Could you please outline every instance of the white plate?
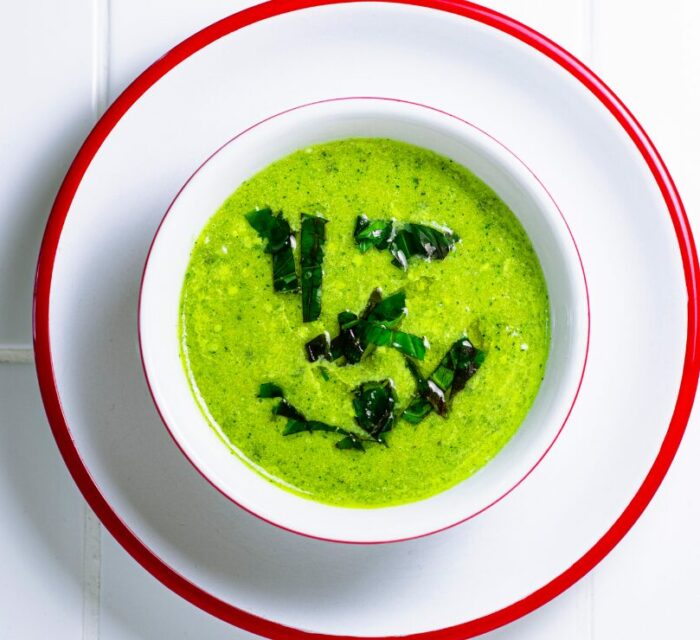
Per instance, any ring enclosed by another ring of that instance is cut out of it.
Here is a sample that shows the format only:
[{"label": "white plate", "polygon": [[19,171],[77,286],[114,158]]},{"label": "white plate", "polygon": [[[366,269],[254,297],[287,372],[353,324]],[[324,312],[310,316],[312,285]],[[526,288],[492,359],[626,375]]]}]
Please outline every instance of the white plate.
[{"label": "white plate", "polygon": [[[171,588],[214,614],[260,634],[286,639],[307,637],[308,632],[366,637],[426,633],[426,637],[462,639],[515,619],[558,594],[598,562],[632,525],[657,488],[681,439],[697,382],[697,259],[681,205],[665,169],[638,125],[605,87],[575,60],[537,34],[492,12],[469,5],[427,0],[424,6],[366,2],[312,7],[310,2],[271,3],[245,11],[203,31],[157,62],[127,90],[99,123],[70,170],[49,221],[38,269],[35,321],[37,364],[45,404],[60,448],[78,484],[107,527],[138,560]],[[525,482],[488,511],[458,527],[424,539],[390,545],[352,546],[318,542],[279,530],[236,508],[198,475],[176,449],[159,420],[144,383],[136,339],[136,308],[139,280],[149,243],[164,211],[187,176],[222,143],[251,124],[291,106],[331,97],[381,95],[429,104],[468,120],[503,142],[537,174],[565,214],[582,256],[590,293],[591,331],[588,369],[569,423],[552,450]]]}]

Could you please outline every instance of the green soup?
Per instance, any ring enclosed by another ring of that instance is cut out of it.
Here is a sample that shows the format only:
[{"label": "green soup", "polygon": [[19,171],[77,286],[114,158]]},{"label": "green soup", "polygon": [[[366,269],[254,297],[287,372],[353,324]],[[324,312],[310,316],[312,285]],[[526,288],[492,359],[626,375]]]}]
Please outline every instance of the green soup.
[{"label": "green soup", "polygon": [[[320,502],[351,507],[378,507],[405,503],[429,497],[469,477],[491,460],[516,432],[534,400],[544,374],[549,347],[549,304],[545,282],[534,249],[517,219],[492,190],[465,168],[428,150],[386,139],[347,139],[303,149],[277,161],[241,185],[209,221],[194,246],[182,289],[180,327],[182,360],[199,404],[234,453],[279,486]],[[273,382],[282,387],[288,400],[309,418],[357,432],[352,403],[352,390],[367,380],[393,379],[399,409],[407,404],[417,388],[400,352],[381,346],[354,365],[323,361],[308,363],[303,344],[325,330],[337,335],[337,314],[344,310],[361,311],[375,286],[387,293],[404,290],[408,312],[400,330],[427,337],[430,346],[420,368],[427,374],[433,370],[456,339],[465,334],[486,355],[482,366],[454,399],[447,418],[432,413],[416,426],[397,418],[386,445],[365,446],[365,452],[337,449],[338,434],[318,432],[282,436],[286,419],[272,414],[275,401],[257,398],[260,383]],[[303,324],[300,294],[273,292],[271,259],[244,214],[264,205],[280,211],[296,230],[302,213],[322,215],[327,221],[320,319]],[[462,239],[443,261],[412,259],[407,272],[391,264],[391,253],[372,249],[361,254],[352,236],[358,215],[449,227]]]}]

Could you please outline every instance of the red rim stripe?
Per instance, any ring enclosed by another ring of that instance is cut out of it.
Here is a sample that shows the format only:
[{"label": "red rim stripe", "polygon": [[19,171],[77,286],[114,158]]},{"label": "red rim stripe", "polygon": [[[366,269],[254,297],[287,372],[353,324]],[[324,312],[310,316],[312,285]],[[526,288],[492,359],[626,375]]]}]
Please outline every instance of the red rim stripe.
[{"label": "red rim stripe", "polygon": [[[122,93],[96,125],[77,154],[59,190],[46,227],[37,267],[34,300],[34,346],[40,390],[53,434],[70,473],[87,501],[112,535],[139,563],[173,591],[213,615],[249,631],[275,639],[351,640],[358,637],[315,634],[288,627],[243,611],[207,593],[169,567],[147,548],[118,516],[100,492],[79,454],[62,410],[54,375],[50,343],[49,308],[52,278],[58,244],[73,198],[93,158],[113,128],[137,100],[157,81],[189,56],[225,35],[264,19],[305,8],[365,0],[271,0],[220,20],[185,40],[148,68]],[[700,272],[694,241],[681,199],[662,159],[639,123],[614,93],[586,66],[551,40],[511,18],[472,3],[453,0],[381,0],[385,2],[424,7],[463,16],[507,33],[542,53],[571,74],[590,90],[622,126],[648,165],[667,206],[679,245],[688,295],[688,317],[686,351],[679,393],[667,432],[653,465],[626,509],[597,543],[566,571],[528,596],[502,609],[477,619],[444,629],[403,636],[415,640],[457,640],[482,634],[526,615],[563,592],[599,563],[627,533],[647,506],[665,476],[679,446],[692,408],[700,369],[698,323],[698,276]]]}]

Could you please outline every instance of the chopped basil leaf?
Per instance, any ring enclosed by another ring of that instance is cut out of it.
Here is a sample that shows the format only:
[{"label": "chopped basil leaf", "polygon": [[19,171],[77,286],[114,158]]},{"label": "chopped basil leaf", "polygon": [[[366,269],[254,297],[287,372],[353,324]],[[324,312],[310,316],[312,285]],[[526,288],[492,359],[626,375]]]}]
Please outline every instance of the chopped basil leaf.
[{"label": "chopped basil leaf", "polygon": [[282,435],[285,436],[291,435],[302,432],[309,431],[307,426],[308,422],[304,421],[289,419],[283,431]]},{"label": "chopped basil leaf", "polygon": [[403,229],[398,231],[389,249],[393,257],[392,264],[400,267],[405,271],[408,267],[408,259],[412,256],[420,253],[420,245],[414,235],[407,230]]},{"label": "chopped basil leaf", "polygon": [[354,397],[353,402],[356,423],[373,439],[378,442],[385,443],[384,434],[392,429],[395,419],[396,396],[392,379],[388,379],[380,381],[371,381],[363,383],[353,390]]},{"label": "chopped basil leaf", "polygon": [[403,419],[411,424],[419,424],[432,410],[432,405],[422,397],[416,396],[411,401],[409,404],[404,410],[401,416]]},{"label": "chopped basil leaf", "polygon": [[450,348],[430,377],[442,390],[447,391],[452,385],[456,371],[460,370],[465,371],[476,357],[477,350],[466,337],[455,342]]},{"label": "chopped basil leaf", "polygon": [[306,355],[309,362],[314,362],[320,358],[324,358],[328,359],[331,351],[331,344],[329,332],[323,332],[305,344]]},{"label": "chopped basil leaf", "polygon": [[388,249],[393,257],[392,264],[406,270],[411,257],[418,256],[428,261],[437,260],[443,260],[454,248],[459,238],[456,234],[447,228],[439,229],[425,225],[413,223],[402,224],[394,221],[370,220],[365,216],[358,216],[354,232],[354,239],[362,254],[372,247],[378,250]]},{"label": "chopped basil leaf", "polygon": [[324,255],[324,245],[326,240],[325,227],[327,222],[323,217],[301,214],[300,252],[301,256],[301,280],[302,312],[303,322],[309,322],[318,319],[321,309],[321,292],[323,273],[322,266]]},{"label": "chopped basil leaf", "polygon": [[281,435],[287,436],[305,432],[324,431],[322,432],[336,433],[344,437],[335,444],[340,449],[355,449],[364,452],[363,440],[359,435],[345,429],[314,420],[309,420],[285,398],[282,389],[274,383],[262,383],[258,397],[265,398],[282,398],[273,409],[273,414],[287,418],[287,422]]},{"label": "chopped basil leaf", "polygon": [[258,398],[274,398],[278,397],[280,398],[284,397],[283,391],[279,386],[274,383],[262,383],[259,390]]},{"label": "chopped basil leaf", "polygon": [[420,360],[424,358],[428,345],[424,338],[396,330],[406,314],[405,293],[400,291],[382,299],[381,289],[374,289],[370,296],[368,302],[360,316],[350,311],[344,311],[338,314],[339,335],[331,340],[330,349],[326,352],[323,334],[315,337],[305,345],[308,360],[312,362],[322,357],[332,361],[344,357],[347,364],[357,364],[371,346],[387,346],[396,349],[405,354]]},{"label": "chopped basil leaf", "polygon": [[426,349],[426,343],[424,338],[403,332],[394,330],[388,329],[379,324],[367,322],[364,328],[364,338],[367,343],[377,346],[390,346],[407,355],[420,360],[424,360]]},{"label": "chopped basil leaf", "polygon": [[342,330],[347,330],[351,329],[357,325],[360,319],[355,313],[345,310],[347,311],[340,312],[337,317],[338,321],[339,328]]},{"label": "chopped basil leaf", "polygon": [[355,449],[364,452],[364,447],[361,440],[357,435],[353,434],[349,434],[336,443],[336,447],[341,450],[348,449]]},{"label": "chopped basil leaf", "polygon": [[373,247],[379,250],[383,250],[388,248],[390,242],[393,237],[394,225],[393,221],[374,220],[370,221],[364,214],[357,217],[354,233],[355,240],[358,245],[361,252],[363,253]]},{"label": "chopped basil leaf", "polygon": [[[320,421],[312,420],[289,419],[282,434],[284,436],[292,435],[303,432],[312,432],[319,431],[333,433],[337,433],[344,436],[340,441],[336,443],[337,447],[343,449],[353,448],[358,450],[365,451],[361,439],[358,435],[336,426],[330,425]],[[352,448],[345,443],[349,440],[353,442]],[[342,442],[344,446],[340,446]]]},{"label": "chopped basil leaf", "polygon": [[485,354],[474,347],[467,337],[462,337],[453,344],[428,379],[423,377],[416,363],[407,358],[406,363],[416,382],[416,394],[404,410],[402,417],[410,423],[417,424],[433,410],[439,415],[443,417],[447,415],[449,403],[465,387],[467,382],[476,372],[485,359]]},{"label": "chopped basil leaf", "polygon": [[339,357],[344,356],[348,364],[355,364],[359,362],[363,355],[366,349],[366,344],[364,344],[357,329],[358,316],[350,311],[345,311],[338,314],[338,324],[340,328],[340,332],[338,336],[331,341],[331,357],[333,360]]},{"label": "chopped basil leaf", "polygon": [[473,359],[466,367],[457,369],[453,381],[451,391],[451,396],[455,395],[465,387],[467,382],[476,372],[485,359],[485,354],[482,350],[477,352]]},{"label": "chopped basil leaf", "polygon": [[398,325],[403,319],[407,312],[405,300],[405,292],[400,291],[382,300],[381,297],[381,290],[375,289],[379,294],[379,300],[364,317],[369,321],[378,323],[387,328],[392,328]]},{"label": "chopped basil leaf", "polygon": [[443,390],[434,382],[432,380],[428,380],[427,385],[427,390],[425,398],[430,404],[434,411],[444,418],[447,414],[448,407],[446,394],[447,392]]},{"label": "chopped basil leaf", "polygon": [[427,379],[423,377],[423,376],[417,364],[413,360],[409,358],[404,358],[405,363],[416,383],[416,388],[419,394],[423,395],[427,389]]},{"label": "chopped basil leaf", "polygon": [[417,365],[411,358],[405,358],[405,362],[416,383],[416,395],[405,409],[403,417],[408,421],[417,424],[434,409],[440,415],[446,415],[447,405],[444,391],[439,388],[432,380],[424,378]]},{"label": "chopped basil leaf", "polygon": [[272,262],[273,287],[275,291],[284,292],[295,292],[299,290],[299,283],[295,268],[293,249],[294,245],[294,236],[289,224],[284,218],[281,212],[274,216],[270,207],[252,211],[244,216],[261,238],[267,242],[264,252],[271,254]]},{"label": "chopped basil leaf", "polygon": [[306,417],[300,412],[283,397],[273,411],[273,413],[287,418],[293,421],[298,421],[306,424]]},{"label": "chopped basil leaf", "polygon": [[273,284],[274,290],[280,292],[297,292],[299,289],[299,283],[295,269],[293,250],[290,244],[279,252],[272,254]]},{"label": "chopped basil leaf", "polygon": [[381,303],[383,299],[383,295],[381,287],[377,287],[372,290],[369,296],[368,301],[360,316],[361,319],[367,319],[377,306]]}]

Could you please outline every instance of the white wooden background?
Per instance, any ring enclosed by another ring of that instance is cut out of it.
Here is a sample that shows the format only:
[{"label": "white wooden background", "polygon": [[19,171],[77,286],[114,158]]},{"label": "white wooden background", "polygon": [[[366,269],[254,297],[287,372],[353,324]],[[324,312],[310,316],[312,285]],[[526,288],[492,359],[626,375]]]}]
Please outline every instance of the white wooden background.
[{"label": "white wooden background", "polygon": [[[254,637],[211,618],[175,596],[146,573],[103,530],[74,487],[52,441],[40,401],[31,360],[31,294],[34,265],[43,228],[53,196],[72,156],[100,113],[143,68],[186,35],[249,3],[239,0],[2,0],[0,16],[0,401],[0,640],[67,639],[241,639]],[[700,229],[700,128],[697,117],[700,113],[700,1],[691,0],[488,0],[483,3],[512,15],[548,35],[580,57],[609,83],[639,118],[659,148],[677,182],[695,227]],[[700,499],[700,432],[697,411],[664,486],[634,530],[595,571],[558,599],[524,619],[484,637],[490,640],[691,640],[700,638]]]}]

